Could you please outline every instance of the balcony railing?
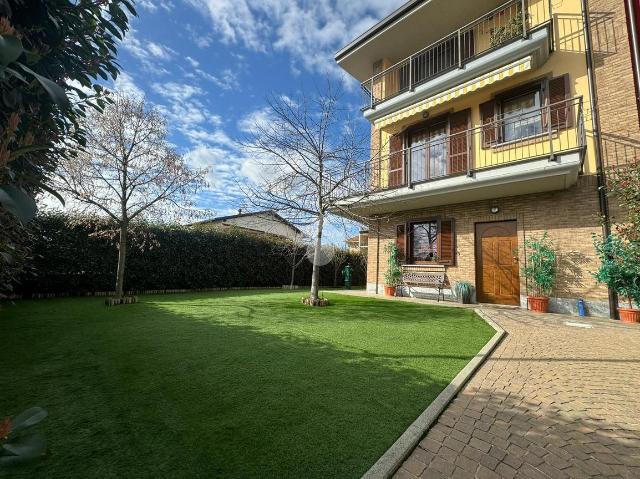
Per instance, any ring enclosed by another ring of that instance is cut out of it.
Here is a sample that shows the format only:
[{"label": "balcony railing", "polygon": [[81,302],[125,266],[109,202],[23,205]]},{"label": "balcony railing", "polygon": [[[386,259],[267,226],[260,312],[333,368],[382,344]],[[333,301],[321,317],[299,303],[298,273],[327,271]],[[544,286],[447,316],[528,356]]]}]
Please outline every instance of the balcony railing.
[{"label": "balcony railing", "polygon": [[552,18],[551,0],[511,0],[490,12],[379,73],[361,84],[365,99],[363,109],[373,108],[378,104],[402,93],[413,90],[417,86],[455,69],[462,69],[466,63],[519,38],[526,38],[529,32],[549,23]]},{"label": "balcony railing", "polygon": [[[449,177],[466,175],[472,176],[474,172],[487,169],[513,165],[522,162],[542,159],[557,160],[558,155],[579,151],[583,162],[586,142],[582,96],[553,104],[512,117],[499,119],[465,131],[433,139],[411,147],[375,156],[360,172],[360,176],[354,179],[351,186],[359,185],[359,191],[351,191],[350,196],[405,187]],[[383,145],[383,150],[388,150],[388,145]]]}]

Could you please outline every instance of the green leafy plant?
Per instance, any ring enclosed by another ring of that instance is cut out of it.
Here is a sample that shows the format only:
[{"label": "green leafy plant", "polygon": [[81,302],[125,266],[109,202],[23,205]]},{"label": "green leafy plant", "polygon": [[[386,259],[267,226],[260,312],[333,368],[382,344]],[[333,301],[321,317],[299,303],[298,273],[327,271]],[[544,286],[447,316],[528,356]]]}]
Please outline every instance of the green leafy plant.
[{"label": "green leafy plant", "polygon": [[615,225],[616,232],[629,242],[640,242],[640,161],[636,161],[625,165],[619,165],[609,168],[607,172],[607,181],[608,195],[614,199],[620,207],[620,210],[624,216],[619,220],[619,224]]},{"label": "green leafy plant", "polygon": [[41,422],[47,415],[47,411],[39,407],[33,407],[16,416],[13,420],[9,417],[5,418],[0,424],[0,465],[15,465],[37,459],[45,455],[47,450],[47,443],[44,434],[40,432],[34,432],[29,429]]},{"label": "green leafy plant", "polygon": [[385,285],[395,287],[402,283],[402,272],[398,258],[399,252],[397,245],[394,243],[388,243],[384,249],[385,253],[388,254],[387,265],[387,270],[384,275],[384,281]]},{"label": "green leafy plant", "polygon": [[470,304],[472,301],[474,286],[470,282],[464,281],[457,281],[454,286],[454,292],[459,301],[465,304]]},{"label": "green leafy plant", "polygon": [[[506,25],[490,29],[490,44],[492,48],[498,47],[516,37],[523,35],[523,18],[520,7],[516,13],[516,14]],[[526,12],[525,17],[527,18],[530,16]]]},{"label": "green leafy plant", "polygon": [[521,270],[523,275],[531,285],[533,289],[533,296],[543,297],[550,296],[555,285],[557,272],[557,255],[552,240],[550,240],[546,231],[541,238],[531,238],[524,241],[525,264]]},{"label": "green leafy plant", "polygon": [[594,276],[599,283],[605,284],[611,289],[628,300],[629,308],[633,308],[633,303],[640,308],[640,242],[624,240],[620,235],[613,234],[604,240],[596,235],[593,236],[595,248],[601,264]]}]

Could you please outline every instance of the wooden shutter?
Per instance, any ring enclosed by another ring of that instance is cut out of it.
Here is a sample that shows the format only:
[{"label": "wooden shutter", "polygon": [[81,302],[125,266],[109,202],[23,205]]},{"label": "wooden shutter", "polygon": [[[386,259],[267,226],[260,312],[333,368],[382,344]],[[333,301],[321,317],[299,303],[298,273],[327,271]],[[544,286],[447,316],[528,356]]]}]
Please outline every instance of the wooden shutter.
[{"label": "wooden shutter", "polygon": [[406,261],[406,224],[396,225],[396,245],[398,249],[398,257],[399,261],[404,262]]},{"label": "wooden shutter", "polygon": [[388,179],[388,188],[402,186],[404,182],[404,154],[403,150],[404,140],[404,133],[399,133],[390,137],[389,141],[390,149],[389,148],[390,153],[388,171],[389,178]]},{"label": "wooden shutter", "polygon": [[467,164],[469,160],[469,140],[468,133],[471,109],[467,109],[462,111],[451,114],[449,118],[450,135],[449,154],[449,168],[450,174],[457,174],[467,171]]},{"label": "wooden shutter", "polygon": [[573,117],[573,110],[572,105],[568,102],[560,103],[567,99],[570,90],[569,83],[569,75],[565,75],[549,80],[548,90],[549,104],[551,105],[550,112],[552,128],[557,129],[566,129],[572,127]]},{"label": "wooden shutter", "polygon": [[454,220],[452,219],[440,220],[439,240],[440,252],[440,256],[439,263],[447,265],[455,265],[455,237]]},{"label": "wooden shutter", "polygon": [[497,142],[497,130],[494,123],[496,118],[495,109],[495,101],[491,100],[480,105],[480,109],[482,120],[482,148],[488,148]]}]

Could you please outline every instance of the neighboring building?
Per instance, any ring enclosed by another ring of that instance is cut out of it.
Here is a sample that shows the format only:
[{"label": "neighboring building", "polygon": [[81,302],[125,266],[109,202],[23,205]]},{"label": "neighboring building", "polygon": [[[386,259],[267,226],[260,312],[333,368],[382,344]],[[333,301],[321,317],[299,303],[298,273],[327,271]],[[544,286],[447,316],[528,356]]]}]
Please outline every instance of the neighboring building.
[{"label": "neighboring building", "polygon": [[194,225],[221,228],[237,228],[249,232],[263,234],[268,234],[293,240],[300,240],[304,238],[304,234],[294,225],[272,210],[267,210],[258,212],[244,213],[240,212],[236,215],[220,217],[195,223]]},{"label": "neighboring building", "polygon": [[[464,279],[476,287],[478,301],[525,306],[528,288],[519,268],[528,260],[521,251],[526,238],[539,237],[547,230],[559,252],[559,274],[551,311],[575,312],[577,298],[585,298],[590,315],[609,315],[609,294],[591,275],[598,268],[591,235],[602,234],[599,144],[594,137],[588,67],[581,0],[411,0],[335,54],[338,65],[361,82],[365,96],[364,117],[371,122],[370,191],[356,192],[342,203],[359,216],[369,218],[367,290],[381,292],[386,263],[385,244],[396,241],[403,261],[410,264],[443,264],[451,284]],[[609,77],[600,92],[603,111],[601,122],[614,136],[634,109],[633,131],[638,132],[626,29],[618,30],[615,22],[625,22],[623,1],[589,1],[600,6],[590,19],[593,39],[598,28],[611,28],[616,33],[598,41],[617,41],[617,46],[603,45],[596,63],[596,77]],[[616,92],[615,101],[605,89],[617,89],[615,79],[623,77],[624,91]],[[625,116],[616,120],[616,108],[625,108]],[[609,12],[615,10],[615,21],[611,23]]]},{"label": "neighboring building", "polygon": [[350,238],[346,240],[347,249],[354,252],[361,251],[366,252],[368,247],[368,238],[369,232],[365,230],[361,230],[359,234]]}]

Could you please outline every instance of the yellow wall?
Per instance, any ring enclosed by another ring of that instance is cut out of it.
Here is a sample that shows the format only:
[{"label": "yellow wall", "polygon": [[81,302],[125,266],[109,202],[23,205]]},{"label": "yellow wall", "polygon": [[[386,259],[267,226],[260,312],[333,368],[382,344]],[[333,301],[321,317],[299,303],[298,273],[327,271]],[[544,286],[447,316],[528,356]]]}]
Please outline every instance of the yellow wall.
[{"label": "yellow wall", "polygon": [[[595,174],[596,170],[593,139],[591,127],[591,106],[589,100],[588,83],[580,0],[551,0],[553,9],[553,25],[555,50],[544,64],[531,70],[497,82],[478,91],[440,105],[429,111],[429,117],[433,118],[441,114],[471,108],[472,114],[471,123],[473,128],[481,126],[479,105],[493,97],[498,93],[543,77],[554,77],[569,73],[571,97],[583,96],[584,119],[587,141],[587,151],[584,168],[584,174]],[[517,148],[500,147],[487,150],[482,148],[479,135],[474,135],[473,148],[477,166],[507,162],[549,153],[548,135],[543,141],[524,144]],[[381,158],[381,187],[387,186],[387,177],[386,172],[388,165],[385,156],[389,151],[389,136],[423,120],[422,112],[395,124],[380,129],[372,128],[373,135],[379,135],[380,152],[374,152],[374,160]],[[554,151],[567,150],[571,146],[577,146],[577,127],[554,134]],[[531,18],[542,14],[541,4],[545,9],[547,0],[531,0],[529,11]]]}]

